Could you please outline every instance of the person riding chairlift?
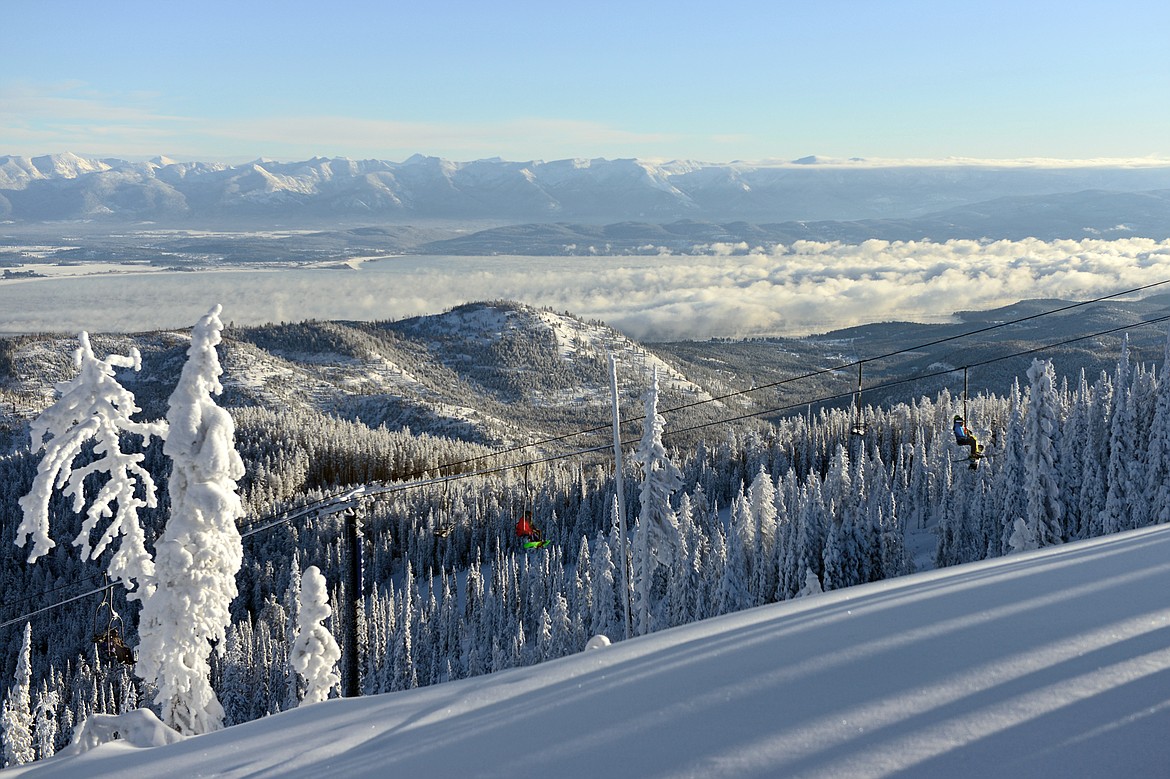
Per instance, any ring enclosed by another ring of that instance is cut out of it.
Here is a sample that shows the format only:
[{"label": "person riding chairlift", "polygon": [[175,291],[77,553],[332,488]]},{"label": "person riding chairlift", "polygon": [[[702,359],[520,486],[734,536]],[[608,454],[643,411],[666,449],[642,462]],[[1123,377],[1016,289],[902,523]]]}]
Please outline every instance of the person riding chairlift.
[{"label": "person riding chairlift", "polygon": [[970,450],[972,459],[977,458],[983,447],[979,445],[975,437],[966,426],[963,417],[959,415],[955,415],[953,419],[953,431],[956,439],[956,443],[961,446],[968,446]]},{"label": "person riding chairlift", "polygon": [[517,536],[522,539],[528,539],[538,542],[542,540],[541,532],[533,525],[530,513],[525,512],[516,524],[515,531]]}]

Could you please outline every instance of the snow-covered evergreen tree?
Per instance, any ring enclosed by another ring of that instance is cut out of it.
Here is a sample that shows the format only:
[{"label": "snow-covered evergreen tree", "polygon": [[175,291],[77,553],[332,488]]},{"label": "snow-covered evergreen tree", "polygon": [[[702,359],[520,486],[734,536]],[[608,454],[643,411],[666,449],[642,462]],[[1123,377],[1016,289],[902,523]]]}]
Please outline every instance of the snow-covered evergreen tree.
[{"label": "snow-covered evergreen tree", "polygon": [[235,579],[242,557],[242,544],[236,521],[243,511],[235,487],[245,470],[234,445],[234,424],[231,416],[214,402],[212,396],[223,391],[219,379],[222,371],[216,350],[223,327],[218,304],[196,324],[178,384],[170,398],[167,418],[169,426],[164,452],[173,461],[169,484],[170,518],[156,545],[155,574],[157,589],[145,600],[140,616],[139,674],[158,689],[155,700],[162,708],[162,721],[184,734],[200,734],[222,728],[224,712],[210,683],[209,657],[213,647],[222,655],[230,618],[229,605],[237,593]]},{"label": "snow-covered evergreen tree", "polygon": [[670,607],[669,624],[673,626],[685,624],[699,618],[696,614],[698,610],[698,598],[702,597],[703,543],[695,526],[694,513],[690,496],[684,492],[680,499],[677,515],[680,530],[679,559],[676,573],[671,578],[668,599]]},{"label": "snow-covered evergreen tree", "polygon": [[33,740],[33,723],[30,692],[31,672],[30,654],[31,650],[31,623],[26,623],[22,645],[18,656],[14,682],[5,699],[0,717],[0,733],[3,737],[5,765],[10,766],[28,763],[36,759]]},{"label": "snow-covered evergreen tree", "polygon": [[553,608],[549,614],[551,633],[551,641],[546,660],[584,650],[584,644],[575,644],[568,601],[564,594],[558,591],[553,594],[552,598]]},{"label": "snow-covered evergreen tree", "polygon": [[578,550],[574,574],[573,600],[574,640],[575,645],[582,646],[594,635],[592,618],[594,611],[593,601],[594,597],[592,581],[593,567],[590,559],[588,538],[582,534]]},{"label": "snow-covered evergreen tree", "polygon": [[[23,546],[31,536],[34,542],[28,560],[33,563],[55,545],[49,534],[49,501],[55,487],[63,487],[64,494],[73,497],[73,510],[79,512],[85,507],[87,478],[98,473],[109,477],[93,497],[80,533],[72,542],[82,550],[82,559],[97,559],[114,540],[122,538],[109,562],[108,573],[133,591],[153,577],[153,564],[145,548],[144,535],[138,517],[139,508],[156,506],[156,483],[142,464],[145,454],[122,452],[122,435],[140,435],[144,442],[166,435],[166,422],[142,423],[131,419],[138,411],[133,394],[119,384],[114,374],[117,367],[141,369],[141,356],[136,348],[128,355],[113,355],[98,360],[92,350],[87,332],[82,332],[72,360],[79,373],[72,380],[55,385],[60,397],[29,426],[34,449],[43,446],[45,451],[30,492],[19,500],[24,514],[16,535],[16,544]],[[76,468],[74,464],[89,441],[93,441],[93,461]],[[102,520],[108,521],[95,540],[92,536]]]},{"label": "snow-covered evergreen tree", "polygon": [[802,598],[820,594],[823,592],[820,582],[815,573],[810,569],[806,569],[805,582],[803,586],[798,592],[795,597]]},{"label": "snow-covered evergreen tree", "polygon": [[725,548],[722,552],[722,574],[716,590],[717,614],[732,613],[754,606],[751,590],[751,556],[753,549],[754,522],[751,515],[749,503],[742,490],[732,500],[730,510],[730,525],[726,538]]},{"label": "snow-covered evergreen tree", "polygon": [[[60,701],[60,696],[56,689],[50,690],[47,681],[43,681],[38,691],[33,711],[34,731],[38,759],[44,759],[55,754],[56,750],[56,739],[58,731],[58,708]],[[133,707],[124,707],[123,712]]]},{"label": "snow-covered evergreen tree", "polygon": [[400,617],[397,622],[397,632],[393,639],[393,645],[391,665],[392,669],[392,683],[389,690],[407,690],[418,686],[418,675],[415,660],[415,605],[416,583],[412,565],[408,561],[401,590]]},{"label": "snow-covered evergreen tree", "polygon": [[1018,381],[1013,381],[1008,400],[1009,405],[1006,435],[1001,450],[995,454],[1000,461],[994,476],[994,495],[998,501],[995,513],[1000,517],[1001,524],[999,540],[995,554],[1001,555],[1011,551],[1010,537],[1014,531],[1014,519],[1025,517],[1027,512],[1026,497],[1019,488],[1024,482],[1024,417],[1025,411],[1023,397]]},{"label": "snow-covered evergreen tree", "polygon": [[301,579],[297,632],[289,657],[290,665],[304,681],[305,691],[302,703],[312,703],[325,700],[340,685],[340,675],[337,670],[337,664],[342,655],[336,641],[323,622],[332,615],[325,578],[316,566],[309,566],[304,572]]},{"label": "snow-covered evergreen tree", "polygon": [[1114,387],[1108,375],[1103,372],[1089,390],[1087,400],[1087,429],[1083,446],[1082,473],[1078,523],[1076,539],[1087,538],[1102,534],[1102,522],[1107,494],[1107,467],[1109,459],[1109,441],[1110,415],[1113,403]]},{"label": "snow-covered evergreen tree", "polygon": [[[295,575],[289,577],[289,586],[285,592],[284,605],[287,615],[285,640],[290,648],[294,646],[299,629],[300,619],[301,585],[302,578]],[[282,697],[282,710],[289,710],[296,707],[304,697],[305,692],[303,679],[291,666],[291,651],[290,649],[289,664],[285,678],[285,687]],[[294,549],[290,569],[295,572],[301,570],[298,552]]]},{"label": "snow-covered evergreen tree", "polygon": [[656,602],[664,593],[654,591],[658,566],[672,566],[677,555],[678,535],[677,520],[671,502],[672,495],[682,486],[682,473],[669,457],[661,441],[665,422],[657,410],[658,394],[657,372],[655,369],[650,390],[646,393],[644,434],[633,458],[642,468],[643,479],[640,497],[640,512],[635,540],[633,580],[637,630],[640,635],[655,630],[653,610]]},{"label": "snow-covered evergreen tree", "polygon": [[800,503],[796,510],[798,526],[796,533],[796,576],[795,581],[800,583],[797,588],[803,588],[807,582],[809,572],[820,581],[824,573],[823,557],[824,541],[826,533],[826,510],[820,489],[821,483],[820,478],[809,478],[801,492]]},{"label": "snow-covered evergreen tree", "polygon": [[[1153,427],[1157,404],[1157,382],[1156,371],[1139,362],[1131,387],[1131,401],[1135,423],[1132,433],[1134,450],[1134,456],[1128,464],[1129,478],[1137,495],[1144,495],[1144,490],[1149,482],[1148,467],[1150,460],[1151,439],[1155,436]],[[1152,524],[1155,507],[1149,499],[1140,499],[1129,502],[1129,527],[1134,528]]]},{"label": "snow-covered evergreen tree", "polygon": [[1085,375],[1082,369],[1076,390],[1062,392],[1062,405],[1064,409],[1062,429],[1058,455],[1061,465],[1059,471],[1059,490],[1064,508],[1064,526],[1066,539],[1074,540],[1080,537],[1080,509],[1085,457],[1088,453],[1085,446],[1089,433],[1088,405],[1089,391]]},{"label": "snow-covered evergreen tree", "polygon": [[1060,416],[1055,384],[1055,373],[1051,361],[1035,359],[1027,372],[1030,383],[1028,408],[1025,421],[1024,462],[1024,486],[1027,502],[1026,522],[1037,546],[1047,546],[1060,543],[1065,539],[1063,522],[1064,508],[1059,492],[1060,479],[1057,460]]},{"label": "snow-covered evergreen tree", "polygon": [[602,634],[615,638],[624,636],[624,609],[621,599],[622,595],[618,589],[621,585],[620,578],[620,571],[614,561],[609,542],[604,534],[599,533],[594,543],[594,551],[592,557],[593,570],[591,578],[593,586],[591,625],[593,634]]},{"label": "snow-covered evergreen tree", "polygon": [[1150,504],[1149,520],[1156,524],[1170,523],[1170,336],[1168,336],[1165,347],[1163,366],[1156,388],[1155,408],[1147,454],[1145,495]]},{"label": "snow-covered evergreen tree", "polygon": [[1009,537],[1009,551],[1012,553],[1033,550],[1039,547],[1032,528],[1028,524],[1022,517],[1017,517],[1013,523],[1012,532]]},{"label": "snow-covered evergreen tree", "polygon": [[749,488],[748,497],[752,517],[754,521],[754,532],[755,547],[752,591],[754,602],[758,604],[768,603],[776,591],[778,575],[775,551],[778,523],[778,513],[776,505],[776,494],[771,476],[762,464]]},{"label": "snow-covered evergreen tree", "polygon": [[1139,486],[1133,482],[1133,460],[1136,455],[1134,434],[1136,422],[1135,410],[1131,398],[1128,335],[1124,339],[1114,381],[1113,406],[1110,416],[1109,439],[1109,454],[1107,470],[1107,488],[1105,503],[1100,516],[1100,532],[1107,534],[1132,528],[1129,501],[1137,499]]}]

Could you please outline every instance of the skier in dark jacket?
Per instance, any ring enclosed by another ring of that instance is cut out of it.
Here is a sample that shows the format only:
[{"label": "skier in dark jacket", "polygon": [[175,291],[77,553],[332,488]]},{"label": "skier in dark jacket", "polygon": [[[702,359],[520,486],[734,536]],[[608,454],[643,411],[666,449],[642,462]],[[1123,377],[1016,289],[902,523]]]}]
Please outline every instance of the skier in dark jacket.
[{"label": "skier in dark jacket", "polygon": [[956,439],[956,443],[961,446],[968,446],[970,450],[972,459],[977,458],[982,451],[983,447],[979,445],[975,437],[966,426],[963,417],[959,415],[955,415],[953,419],[953,431]]}]

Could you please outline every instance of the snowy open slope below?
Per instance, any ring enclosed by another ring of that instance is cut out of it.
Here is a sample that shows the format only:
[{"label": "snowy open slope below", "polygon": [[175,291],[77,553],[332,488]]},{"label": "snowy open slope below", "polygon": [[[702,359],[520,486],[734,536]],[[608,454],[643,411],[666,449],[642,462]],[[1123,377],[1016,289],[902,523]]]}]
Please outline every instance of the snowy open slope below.
[{"label": "snowy open slope below", "polygon": [[1170,773],[1170,527],[1160,527],[855,588],[741,612],[536,666],[394,694],[321,703],[152,750],[110,743],[77,757],[59,758],[11,772],[14,777],[377,777],[392,776],[479,777],[830,777],[1149,777]]}]

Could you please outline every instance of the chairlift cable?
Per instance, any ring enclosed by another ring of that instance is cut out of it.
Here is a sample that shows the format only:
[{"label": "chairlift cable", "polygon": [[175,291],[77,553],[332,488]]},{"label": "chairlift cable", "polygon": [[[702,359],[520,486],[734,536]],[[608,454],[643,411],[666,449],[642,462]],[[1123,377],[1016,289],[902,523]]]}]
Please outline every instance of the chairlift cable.
[{"label": "chairlift cable", "polygon": [[[868,361],[886,358],[1012,325],[1128,294],[1132,294],[1170,283],[1170,278],[1157,282],[1013,320],[997,323],[987,327],[830,368],[724,395],[660,411],[665,414],[836,371]],[[482,477],[534,464],[558,461],[610,449],[608,444],[529,460],[523,463],[502,465],[480,471],[460,472],[446,477],[412,482],[400,482],[373,490],[363,490],[356,498],[391,494],[449,480]],[[964,370],[1046,351],[1081,341],[1113,334],[1121,331],[1170,321],[1169,314],[983,360],[964,366]],[[671,431],[663,435],[675,435],[802,407],[848,397],[853,393],[838,393],[782,406],[746,413]],[[326,497],[316,503],[293,510],[287,515],[253,527],[241,533],[241,538],[249,537],[319,511],[331,502],[355,491],[351,488]],[[438,466],[451,469],[480,460],[511,453],[612,427],[607,424],[504,450]],[[111,583],[1,622],[2,629],[99,593],[113,587]],[[894,379],[871,386],[870,390],[883,389],[946,375],[955,372],[951,369],[899,379]],[[642,420],[644,416],[626,420],[630,422]]]},{"label": "chairlift cable", "polygon": [[[1170,284],[1170,278],[1158,281],[1010,320],[995,323],[987,326],[869,357],[728,393],[660,410],[660,414],[665,415],[710,403],[714,403],[803,380],[839,372],[864,362],[880,360],[970,337],[1112,299],[1147,291],[1159,286]],[[450,470],[491,458],[496,458],[522,451],[528,448],[546,446],[576,437],[610,429],[611,425],[604,424],[555,436],[441,465],[439,469],[446,468]],[[403,475],[401,481],[415,479],[426,474],[429,469]],[[644,416],[633,416],[622,421],[623,425],[644,420]],[[506,465],[486,472],[496,472],[510,467]],[[1115,331],[1111,330],[1093,335],[1102,335]],[[475,476],[480,472],[470,472],[468,476]],[[298,518],[290,515],[289,519]]]}]

